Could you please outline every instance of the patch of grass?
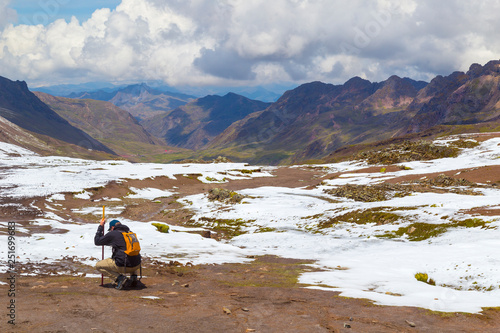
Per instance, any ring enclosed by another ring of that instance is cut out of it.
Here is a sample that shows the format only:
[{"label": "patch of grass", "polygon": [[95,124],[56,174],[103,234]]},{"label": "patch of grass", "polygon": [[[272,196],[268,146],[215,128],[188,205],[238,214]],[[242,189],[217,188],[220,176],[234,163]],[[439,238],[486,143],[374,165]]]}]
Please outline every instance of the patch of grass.
[{"label": "patch of grass", "polygon": [[231,171],[241,172],[243,174],[252,174],[254,172],[260,172],[263,170],[259,169],[236,169]]},{"label": "patch of grass", "polygon": [[240,203],[245,197],[245,196],[238,193],[230,190],[217,188],[213,188],[208,191],[208,199],[211,201],[218,201],[226,203]]},{"label": "patch of grass", "polygon": [[419,281],[432,285],[436,285],[435,281],[433,279],[429,279],[428,274],[426,273],[416,273],[415,276],[415,278]]},{"label": "patch of grass", "polygon": [[[427,313],[432,315],[436,315],[443,318],[454,318],[457,316],[457,312],[443,312],[432,310],[426,310]],[[469,315],[465,313],[464,313],[462,314]]]},{"label": "patch of grass", "polygon": [[318,287],[328,289],[334,289],[339,287],[334,286],[330,286],[325,284],[321,284],[322,283],[318,284],[314,284],[315,287]]},{"label": "patch of grass", "polygon": [[208,177],[205,177],[206,180],[210,182],[220,182],[218,183],[225,182],[226,180],[225,176],[222,180],[218,180],[217,178],[206,176]]},{"label": "patch of grass", "polygon": [[255,233],[259,233],[272,232],[276,231],[277,229],[269,227],[261,227],[255,231]]},{"label": "patch of grass", "polygon": [[453,141],[449,143],[452,146],[459,148],[472,148],[476,147],[480,145],[480,143],[474,140],[470,140],[460,139],[459,140]]},{"label": "patch of grass", "polygon": [[[474,191],[473,187],[479,187],[479,185],[462,178],[455,178],[441,174],[433,178],[421,180],[416,180],[404,183],[385,183],[369,185],[355,185],[349,184],[343,185],[330,189],[325,189],[324,192],[331,195],[352,199],[356,201],[369,202],[383,201],[388,200],[394,197],[402,197],[410,195],[414,192],[426,193],[427,192],[442,192],[441,188],[450,193],[466,195],[484,195],[480,192]],[[438,191],[436,187],[440,188]]]},{"label": "patch of grass", "polygon": [[472,187],[472,186],[476,187],[477,184],[462,178],[456,178],[448,176],[444,174],[442,174],[430,179],[423,179],[417,180],[410,182],[413,184],[421,184],[435,186],[439,187],[462,186],[468,186]]},{"label": "patch of grass", "polygon": [[357,201],[368,202],[372,202],[389,200],[391,198],[391,194],[398,197],[406,196],[411,194],[409,187],[400,184],[396,184],[382,183],[384,184],[364,185],[356,185],[348,184],[336,187],[336,188],[324,190],[324,192],[335,196],[343,197]]},{"label": "patch of grass", "polygon": [[500,312],[500,306],[498,307],[482,307],[483,311],[493,311]]},{"label": "patch of grass", "polygon": [[405,141],[401,143],[391,145],[385,149],[360,152],[351,158],[353,160],[363,160],[370,164],[391,164],[414,161],[427,160],[450,157],[457,157],[460,148],[445,146],[439,146],[427,141]]},{"label": "patch of grass", "polygon": [[202,174],[201,174],[187,174],[183,176],[188,179],[199,179],[197,178],[202,176]]},{"label": "patch of grass", "polygon": [[445,224],[433,224],[417,222],[410,225],[406,227],[402,227],[397,230],[393,232],[387,233],[383,235],[378,235],[375,237],[384,238],[394,238],[401,237],[406,235],[410,241],[419,241],[426,240],[432,237],[436,237],[444,233],[449,229],[449,225]]},{"label": "patch of grass", "polygon": [[156,227],[159,232],[164,233],[169,233],[169,226],[165,224],[159,223],[152,223],[152,225]]},{"label": "patch of grass", "polygon": [[374,223],[377,225],[391,224],[403,218],[400,215],[393,213],[385,211],[381,208],[372,208],[374,209],[361,210],[357,210],[341,215],[335,217],[323,222],[319,223],[318,228],[323,229],[331,227],[335,224],[342,223],[346,223],[365,224]]},{"label": "patch of grass", "polygon": [[303,217],[300,219],[312,220],[321,218],[324,214],[320,213],[321,214],[317,214],[310,216]]},{"label": "patch of grass", "polygon": [[199,219],[202,222],[189,222],[190,226],[191,225],[208,228],[222,235],[223,238],[228,239],[247,233],[248,232],[242,229],[247,227],[249,223],[256,221],[254,220],[232,219],[220,219],[203,217]]},{"label": "patch of grass", "polygon": [[472,228],[479,227],[484,228],[488,228],[487,224],[491,223],[478,218],[469,218],[471,219],[467,219],[460,221],[456,221],[454,222],[454,226],[459,227]]},{"label": "patch of grass", "polygon": [[416,210],[422,207],[413,206],[410,206],[406,207],[380,207],[387,211],[409,211]]},{"label": "patch of grass", "polygon": [[376,237],[383,238],[397,238],[406,235],[410,241],[422,241],[443,234],[451,228],[463,227],[466,228],[474,228],[478,227],[483,228],[489,228],[489,222],[476,218],[472,219],[468,219],[459,221],[452,221],[451,223],[443,224],[432,224],[419,222],[410,224],[409,226],[399,228],[398,230],[381,235],[376,235]]}]

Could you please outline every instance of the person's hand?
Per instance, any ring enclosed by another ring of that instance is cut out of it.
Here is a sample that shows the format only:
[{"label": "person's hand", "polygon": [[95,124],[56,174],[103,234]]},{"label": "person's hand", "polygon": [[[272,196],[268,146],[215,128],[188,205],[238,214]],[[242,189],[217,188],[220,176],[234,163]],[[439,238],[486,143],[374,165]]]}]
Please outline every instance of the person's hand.
[{"label": "person's hand", "polygon": [[100,221],[100,225],[103,226],[105,225],[105,218],[102,218]]}]

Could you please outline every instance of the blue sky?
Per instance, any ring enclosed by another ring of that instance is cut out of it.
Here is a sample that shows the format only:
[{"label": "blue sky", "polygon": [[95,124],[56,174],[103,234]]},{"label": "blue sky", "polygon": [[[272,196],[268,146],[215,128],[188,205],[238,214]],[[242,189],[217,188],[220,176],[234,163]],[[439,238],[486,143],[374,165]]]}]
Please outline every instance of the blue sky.
[{"label": "blue sky", "polygon": [[[173,86],[251,86],[284,83],[298,84],[314,81],[341,84],[355,76],[379,83],[393,75],[428,81],[437,75],[448,75],[455,71],[467,71],[470,65],[500,58],[499,20],[500,0],[484,0],[477,2],[466,0],[272,0],[92,0],[88,1],[54,0],[0,0],[0,75],[15,80],[25,80],[32,86],[93,82],[131,83],[157,81]],[[71,22],[72,15],[79,19]]]},{"label": "blue sky", "polygon": [[60,0],[11,0],[10,7],[16,11],[18,16],[17,24],[46,24],[51,23],[57,19],[63,19],[70,21],[72,16],[74,16],[81,22],[89,19],[95,10],[101,8],[109,8],[114,9],[122,0],[86,0],[82,1]]}]

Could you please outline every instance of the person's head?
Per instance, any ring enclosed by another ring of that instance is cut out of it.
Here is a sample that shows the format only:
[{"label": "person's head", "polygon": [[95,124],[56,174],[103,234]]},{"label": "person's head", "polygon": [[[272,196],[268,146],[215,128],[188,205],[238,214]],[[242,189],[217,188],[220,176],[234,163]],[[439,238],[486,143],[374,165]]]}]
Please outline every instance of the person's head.
[{"label": "person's head", "polygon": [[113,230],[114,230],[115,227],[119,225],[121,225],[120,221],[116,220],[112,220],[109,224],[109,228],[108,231]]}]

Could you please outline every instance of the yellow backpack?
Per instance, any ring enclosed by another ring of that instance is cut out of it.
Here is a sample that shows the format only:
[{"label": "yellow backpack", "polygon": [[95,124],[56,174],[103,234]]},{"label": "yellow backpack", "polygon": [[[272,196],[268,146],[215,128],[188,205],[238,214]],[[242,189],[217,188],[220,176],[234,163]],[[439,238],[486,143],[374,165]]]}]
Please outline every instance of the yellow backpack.
[{"label": "yellow backpack", "polygon": [[139,255],[141,248],[136,234],[130,231],[131,232],[121,232],[124,237],[126,245],[126,250],[123,252],[129,256],[135,256]]}]

